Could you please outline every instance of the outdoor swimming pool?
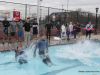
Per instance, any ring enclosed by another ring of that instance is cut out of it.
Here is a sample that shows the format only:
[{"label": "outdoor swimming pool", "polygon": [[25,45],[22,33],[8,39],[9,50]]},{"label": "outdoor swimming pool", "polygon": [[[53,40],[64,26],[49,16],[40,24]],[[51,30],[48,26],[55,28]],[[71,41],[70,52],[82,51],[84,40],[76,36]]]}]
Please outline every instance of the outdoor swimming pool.
[{"label": "outdoor swimming pool", "polygon": [[100,75],[100,44],[98,43],[91,42],[87,41],[86,41],[83,43],[80,42],[76,44],[63,45],[57,46],[53,46],[49,47],[49,51],[50,57],[53,63],[57,65],[58,66],[55,66],[49,67],[44,64],[43,63],[40,58],[38,54],[38,50],[37,53],[37,54],[36,58],[33,58],[33,51],[34,47],[30,48],[28,48],[25,50],[24,50],[28,56],[27,60],[28,62],[28,64],[25,64],[21,66],[17,63],[13,63],[15,60],[15,55],[14,51],[4,52],[0,53],[0,75]]}]

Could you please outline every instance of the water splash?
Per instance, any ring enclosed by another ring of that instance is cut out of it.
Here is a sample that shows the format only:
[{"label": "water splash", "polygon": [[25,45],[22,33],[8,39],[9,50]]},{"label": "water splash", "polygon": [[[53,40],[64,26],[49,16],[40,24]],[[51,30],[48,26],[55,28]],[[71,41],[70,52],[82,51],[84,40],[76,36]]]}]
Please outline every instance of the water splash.
[{"label": "water splash", "polygon": [[63,48],[56,50],[58,52],[54,55],[60,58],[71,59],[72,60],[77,59],[84,64],[88,65],[89,66],[100,66],[100,47],[99,49],[100,44],[98,43],[91,42],[87,40],[88,41],[83,42],[85,43],[79,42],[76,44],[68,45]]}]

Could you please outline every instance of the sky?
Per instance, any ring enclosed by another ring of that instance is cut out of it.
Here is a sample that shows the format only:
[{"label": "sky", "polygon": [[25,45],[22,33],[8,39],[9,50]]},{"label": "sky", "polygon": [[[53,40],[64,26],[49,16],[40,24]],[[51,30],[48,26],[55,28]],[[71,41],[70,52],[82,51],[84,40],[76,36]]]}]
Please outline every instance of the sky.
[{"label": "sky", "polygon": [[[68,4],[69,8],[68,9],[71,10],[75,10],[79,8],[80,8],[85,11],[87,11],[94,12],[95,14],[95,9],[96,7],[100,7],[100,0],[69,0],[69,3],[68,2],[69,6]],[[51,7],[58,8],[62,8],[61,4],[62,5],[64,5],[64,9],[67,9],[67,3],[68,0],[43,0],[41,3],[42,6]],[[21,3],[28,4],[37,5],[37,0],[0,0],[1,1],[5,1],[12,2]]]},{"label": "sky", "polygon": [[[41,6],[49,7],[62,9],[62,5],[64,5],[63,8],[66,9],[67,9],[67,1],[68,3],[68,9],[71,10],[75,11],[76,10],[80,8],[84,11],[85,11],[89,12],[87,11],[94,13],[96,12],[95,8],[97,7],[100,8],[100,0],[44,0],[41,2]],[[3,0],[4,1],[10,2],[21,3],[26,4],[37,5],[37,0]],[[6,4],[0,4],[0,9],[3,9],[1,10],[6,9],[4,6]],[[6,6],[9,10],[12,6],[8,6],[10,7]],[[100,10],[99,9],[98,14],[100,14]],[[21,9],[20,7],[22,6],[18,7],[17,5],[17,7]],[[15,9],[17,9],[16,6]],[[36,10],[31,10],[34,11]],[[1,2],[2,0],[0,0]],[[14,7],[13,8],[14,10]],[[53,10],[52,11],[53,13]]]}]

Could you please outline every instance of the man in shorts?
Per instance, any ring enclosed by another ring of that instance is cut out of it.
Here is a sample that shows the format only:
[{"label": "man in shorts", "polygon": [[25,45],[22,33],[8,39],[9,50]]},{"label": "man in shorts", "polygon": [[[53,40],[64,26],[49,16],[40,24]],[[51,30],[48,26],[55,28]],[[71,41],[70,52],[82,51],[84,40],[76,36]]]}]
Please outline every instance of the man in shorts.
[{"label": "man in shorts", "polygon": [[33,40],[34,42],[34,37],[35,35],[37,40],[37,37],[38,31],[37,27],[38,25],[37,20],[34,20],[32,27],[33,25]]},{"label": "man in shorts", "polygon": [[8,42],[9,44],[9,36],[10,28],[9,30],[10,24],[8,20],[7,22],[7,17],[4,17],[3,26],[4,26],[4,30],[3,39],[3,43],[2,43],[3,45],[5,41],[5,37],[7,34]]},{"label": "man in shorts", "polygon": [[13,43],[15,39],[15,35],[17,31],[17,25],[15,21],[15,18],[14,18],[11,23],[10,25],[11,33],[11,39]]},{"label": "man in shorts", "polygon": [[21,43],[22,39],[21,41],[23,34],[23,23],[21,19],[20,18],[20,22],[17,23],[18,32],[18,36],[17,41],[18,43],[18,39]]}]

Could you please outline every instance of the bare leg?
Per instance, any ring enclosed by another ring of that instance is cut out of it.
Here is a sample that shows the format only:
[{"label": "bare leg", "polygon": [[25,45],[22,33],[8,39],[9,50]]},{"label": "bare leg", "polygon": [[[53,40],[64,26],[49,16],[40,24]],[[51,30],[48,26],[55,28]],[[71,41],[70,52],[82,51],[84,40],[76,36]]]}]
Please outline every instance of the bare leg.
[{"label": "bare leg", "polygon": [[8,38],[8,43],[9,41],[9,35],[7,36]]},{"label": "bare leg", "polygon": [[5,41],[5,35],[3,35],[3,44]]}]

